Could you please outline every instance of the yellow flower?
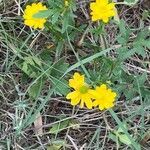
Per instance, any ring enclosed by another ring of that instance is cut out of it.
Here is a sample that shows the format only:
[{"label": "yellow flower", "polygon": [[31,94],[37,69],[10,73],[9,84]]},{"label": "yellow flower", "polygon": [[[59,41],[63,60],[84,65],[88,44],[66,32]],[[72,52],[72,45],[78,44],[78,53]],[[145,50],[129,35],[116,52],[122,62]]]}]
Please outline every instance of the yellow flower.
[{"label": "yellow flower", "polygon": [[76,105],[80,103],[80,107],[83,108],[84,104],[85,102],[85,104],[87,107],[87,108],[91,109],[93,104],[92,103],[91,96],[93,96],[89,93],[90,91],[90,89],[87,83],[85,83],[84,75],[80,75],[80,74],[76,72],[75,74],[74,72],[73,79],[70,79],[69,82],[69,86],[73,88],[74,90],[75,91],[68,93],[70,94],[67,94],[66,98],[69,99],[71,99],[71,103],[72,105]]},{"label": "yellow flower", "polygon": [[69,4],[69,0],[64,0],[65,2],[65,3],[66,8]]},{"label": "yellow flower", "polygon": [[106,109],[108,109],[114,106],[114,102],[117,95],[117,94],[110,89],[108,88],[107,87],[105,84],[100,85],[102,86],[97,86],[95,90],[91,90],[90,92],[93,96],[93,99],[95,99],[93,103],[93,106],[99,106],[100,111],[101,110]]},{"label": "yellow flower", "polygon": [[90,5],[92,20],[93,21],[101,20],[105,23],[107,23],[109,20],[109,18],[115,16],[115,4],[113,3],[109,3],[108,0],[96,0],[96,2],[92,2]]},{"label": "yellow flower", "polygon": [[45,21],[46,23],[46,18],[34,18],[33,15],[34,15],[40,11],[45,10],[47,10],[46,6],[42,5],[42,3],[40,2],[38,3],[34,3],[31,5],[27,5],[25,10],[24,13],[23,17],[24,19],[24,24],[30,27],[33,27],[35,29],[40,28],[41,30],[44,26]]}]

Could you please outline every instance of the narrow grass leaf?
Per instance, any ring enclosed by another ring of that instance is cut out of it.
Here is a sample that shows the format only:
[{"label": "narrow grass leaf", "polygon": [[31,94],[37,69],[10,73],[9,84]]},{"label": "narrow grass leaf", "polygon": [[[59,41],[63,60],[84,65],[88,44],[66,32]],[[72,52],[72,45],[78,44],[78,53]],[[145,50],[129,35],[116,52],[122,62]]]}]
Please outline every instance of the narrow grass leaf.
[{"label": "narrow grass leaf", "polygon": [[120,127],[121,127],[123,131],[130,140],[133,146],[136,150],[141,150],[141,148],[139,144],[134,141],[133,137],[130,136],[130,135],[125,128],[123,124],[117,116],[115,112],[111,109],[109,109],[109,111],[112,116]]}]

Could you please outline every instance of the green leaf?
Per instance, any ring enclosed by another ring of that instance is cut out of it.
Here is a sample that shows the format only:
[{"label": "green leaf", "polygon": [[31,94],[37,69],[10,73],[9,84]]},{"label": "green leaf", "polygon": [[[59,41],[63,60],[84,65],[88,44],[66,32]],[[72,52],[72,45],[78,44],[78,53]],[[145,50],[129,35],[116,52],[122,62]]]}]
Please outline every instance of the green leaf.
[{"label": "green leaf", "polygon": [[41,11],[40,11],[32,16],[34,17],[32,18],[46,18],[52,15],[52,14],[50,10],[43,10]]},{"label": "green leaf", "polygon": [[131,6],[136,4],[139,0],[125,0],[124,3],[125,4]]},{"label": "green leaf", "polygon": [[146,56],[146,52],[144,48],[143,49],[142,45],[135,45],[133,49],[134,49],[134,52],[135,50],[137,54],[142,56],[144,59]]},{"label": "green leaf", "polygon": [[65,94],[69,93],[69,88],[67,84],[69,84],[65,81],[67,80],[62,79],[60,80],[56,78],[53,77],[52,79],[52,83],[55,88],[56,86],[54,93],[60,95],[67,95]]},{"label": "green leaf", "polygon": [[[140,87],[144,87],[145,82],[149,79],[148,78],[146,71],[145,73],[137,75],[136,77],[138,80]],[[135,85],[137,88],[137,80],[135,78]]]},{"label": "green leaf", "polygon": [[[117,133],[124,133],[124,132],[120,126],[117,131]],[[126,124],[123,124],[123,126],[127,131],[127,128]]]},{"label": "green leaf", "polygon": [[47,66],[51,66],[52,63],[51,50],[44,50],[39,56],[42,61],[43,62],[47,65],[45,66],[49,65]]},{"label": "green leaf", "polygon": [[149,19],[148,18],[150,15],[150,11],[146,10],[143,10],[142,17],[143,20]]},{"label": "green leaf", "polygon": [[60,150],[60,148],[64,145],[60,145],[52,144],[52,145],[47,147],[47,150]]},{"label": "green leaf", "polygon": [[4,81],[5,82],[4,78],[0,76],[0,85],[3,85]]},{"label": "green leaf", "polygon": [[53,125],[52,127],[49,131],[49,133],[53,134],[57,134],[63,130],[66,129],[66,128],[69,124],[69,120],[64,120],[66,121],[62,121]]},{"label": "green leaf", "polygon": [[[140,145],[136,142],[135,141],[135,140],[128,132],[125,128],[124,125],[120,120],[116,114],[112,109],[109,109],[109,111],[112,116],[116,121],[117,123],[122,129],[126,136],[130,139],[131,143],[134,147],[136,150],[141,150],[141,149]],[[118,133],[116,132],[113,133],[117,135],[115,136],[118,136]]]},{"label": "green leaf", "polygon": [[42,79],[40,80],[41,79],[37,80],[37,82],[33,84],[30,88],[28,92],[29,96],[35,99],[40,93],[43,86],[43,84],[44,84]]},{"label": "green leaf", "polygon": [[113,141],[117,143],[118,141],[117,136],[111,133],[109,133],[108,137],[113,140]]},{"label": "green leaf", "polygon": [[121,142],[127,145],[131,145],[132,143],[128,137],[128,136],[124,134],[120,134],[118,135],[120,142]]},{"label": "green leaf", "polygon": [[78,130],[80,127],[80,125],[78,121],[76,120],[71,119],[69,123],[69,127],[70,127],[75,130]]},{"label": "green leaf", "polygon": [[65,63],[65,59],[63,58],[59,60],[54,64],[53,64],[52,68],[49,73],[50,75],[51,80],[52,82],[52,86],[56,87],[55,90],[55,92],[53,93],[61,95],[65,95],[69,92],[68,83],[67,81],[62,78],[61,77],[66,70],[67,70],[68,66],[68,65],[69,64]]},{"label": "green leaf", "polygon": [[125,47],[122,47],[118,49],[119,55],[118,54],[118,59],[122,61],[127,59],[134,55],[135,54],[137,50],[135,49],[129,49]]},{"label": "green leaf", "polygon": [[56,58],[60,58],[61,53],[64,49],[63,50],[64,46],[64,41],[59,41],[56,47],[56,52],[55,56]]},{"label": "green leaf", "polygon": [[66,13],[63,14],[62,27],[61,33],[63,33],[67,30],[68,26],[74,26],[74,19],[76,16],[72,13],[74,12],[68,10],[64,12]]},{"label": "green leaf", "polygon": [[61,140],[55,140],[57,141],[53,141],[51,145],[47,147],[47,150],[60,150],[62,146],[66,145],[65,144],[65,141]]},{"label": "green leaf", "polygon": [[37,65],[41,66],[41,61],[38,57],[34,56],[32,56],[32,58]]},{"label": "green leaf", "polygon": [[119,30],[121,34],[122,32],[122,34],[126,32],[126,24],[124,20],[121,20],[119,24]]},{"label": "green leaf", "polygon": [[148,40],[144,40],[142,43],[143,46],[146,47],[150,49],[150,39]]},{"label": "green leaf", "polygon": [[22,71],[24,71],[27,75],[28,73],[28,66],[26,62],[23,62]]},{"label": "green leaf", "polygon": [[129,28],[128,29],[124,20],[121,20],[119,24],[119,29],[120,33],[119,34],[117,37],[118,44],[119,43],[123,45],[126,45],[129,40],[129,39],[131,32]]},{"label": "green leaf", "polygon": [[60,12],[56,10],[57,11],[53,14],[52,19],[52,24],[55,24],[57,22],[60,15]]},{"label": "green leaf", "polygon": [[51,75],[54,77],[59,77],[67,70],[68,66],[67,62],[66,64],[65,61],[65,60],[66,59],[62,58],[56,62],[53,66],[52,70],[51,71]]},{"label": "green leaf", "polygon": [[31,65],[34,66],[35,66],[35,64],[33,60],[32,56],[28,56],[30,57],[25,57],[24,59],[26,63]]},{"label": "green leaf", "polygon": [[63,19],[62,29],[61,33],[64,33],[68,27],[69,21],[70,18],[68,14],[66,14]]}]

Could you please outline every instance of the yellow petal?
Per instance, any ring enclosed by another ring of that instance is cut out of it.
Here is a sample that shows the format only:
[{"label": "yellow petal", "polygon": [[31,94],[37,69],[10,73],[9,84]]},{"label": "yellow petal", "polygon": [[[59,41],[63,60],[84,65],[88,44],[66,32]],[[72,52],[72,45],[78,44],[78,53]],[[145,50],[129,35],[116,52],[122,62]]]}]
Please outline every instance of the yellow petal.
[{"label": "yellow petal", "polygon": [[80,106],[80,108],[83,108],[84,106],[84,100],[81,99]]},{"label": "yellow petal", "polygon": [[108,18],[104,18],[102,19],[104,23],[107,23],[109,19]]},{"label": "yellow petal", "polygon": [[95,107],[99,105],[97,104],[99,104],[97,100],[93,102],[93,106]]},{"label": "yellow petal", "polygon": [[77,90],[85,84],[84,81],[84,75],[80,75],[80,74],[76,72],[73,76],[73,79],[70,79],[69,82],[69,86],[75,89],[76,90]]},{"label": "yellow petal", "polygon": [[85,105],[86,105],[88,109],[92,109],[93,104],[91,99],[87,98],[89,99],[85,99]]},{"label": "yellow petal", "polygon": [[79,97],[75,99],[71,99],[71,105],[75,106],[76,105],[80,102],[80,98]]},{"label": "yellow petal", "polygon": [[115,5],[114,3],[111,3],[107,5],[108,9],[114,9]]},{"label": "yellow petal", "polygon": [[68,93],[66,97],[68,99],[75,99],[79,97],[79,93],[77,91],[73,91],[73,92]]},{"label": "yellow petal", "polygon": [[88,109],[91,109],[93,105],[92,101],[91,96],[88,92],[87,94],[83,94],[81,100],[82,101],[83,101]]},{"label": "yellow petal", "polygon": [[99,106],[99,110],[104,110],[104,107],[100,105]]}]

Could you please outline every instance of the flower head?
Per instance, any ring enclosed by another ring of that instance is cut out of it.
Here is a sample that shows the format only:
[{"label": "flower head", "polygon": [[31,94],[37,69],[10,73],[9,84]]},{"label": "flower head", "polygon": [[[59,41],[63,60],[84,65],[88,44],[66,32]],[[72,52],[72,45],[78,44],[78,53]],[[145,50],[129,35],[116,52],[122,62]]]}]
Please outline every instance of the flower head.
[{"label": "flower head", "polygon": [[99,106],[100,111],[101,110],[106,109],[108,109],[114,106],[114,102],[117,95],[117,94],[110,89],[108,88],[107,87],[105,84],[100,85],[102,86],[97,86],[95,90],[91,90],[90,92],[93,96],[93,99],[95,99],[93,103],[93,106]]},{"label": "flower head", "polygon": [[92,103],[92,99],[91,101],[92,97],[91,97],[92,95],[90,93],[90,89],[87,83],[85,83],[84,75],[80,75],[80,74],[76,72],[75,74],[74,72],[73,79],[70,79],[69,82],[69,86],[74,89],[74,91],[69,93],[70,94],[67,94],[66,98],[69,99],[71,99],[71,103],[72,105],[76,105],[80,103],[80,107],[83,108],[84,104],[85,102],[85,104],[87,107],[87,108],[91,109],[93,104]]},{"label": "flower head", "polygon": [[46,18],[34,18],[33,16],[40,11],[45,10],[47,10],[46,6],[42,5],[42,3],[40,2],[38,3],[34,3],[31,5],[27,5],[25,11],[24,9],[24,14],[23,16],[24,20],[24,24],[30,27],[33,27],[35,29],[40,28],[41,30],[44,26],[45,21],[46,23]]},{"label": "flower head", "polygon": [[64,0],[64,1],[66,8],[69,4],[69,0]]},{"label": "flower head", "polygon": [[115,9],[115,4],[113,3],[109,3],[108,0],[96,0],[96,2],[92,2],[90,5],[92,20],[93,21],[101,20],[105,23],[107,23],[109,20],[109,18],[115,16],[115,11],[114,7]]}]

